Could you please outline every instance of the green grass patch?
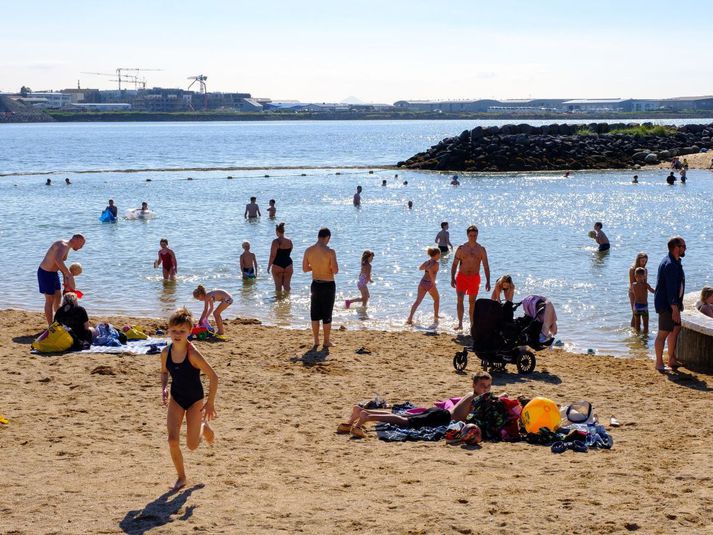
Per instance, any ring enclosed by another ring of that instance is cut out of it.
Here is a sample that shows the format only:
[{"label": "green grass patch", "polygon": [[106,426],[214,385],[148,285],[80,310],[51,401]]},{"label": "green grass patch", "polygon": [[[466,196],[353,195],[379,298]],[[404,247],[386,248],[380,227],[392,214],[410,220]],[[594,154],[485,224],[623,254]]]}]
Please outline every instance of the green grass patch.
[{"label": "green grass patch", "polygon": [[596,132],[595,132],[588,127],[586,126],[581,126],[577,128],[576,133],[578,135],[586,136],[591,135],[596,135]]},{"label": "green grass patch", "polygon": [[658,125],[642,125],[644,124],[634,126],[610,130],[608,134],[621,134],[633,136],[671,136],[677,134],[677,129],[674,127]]}]

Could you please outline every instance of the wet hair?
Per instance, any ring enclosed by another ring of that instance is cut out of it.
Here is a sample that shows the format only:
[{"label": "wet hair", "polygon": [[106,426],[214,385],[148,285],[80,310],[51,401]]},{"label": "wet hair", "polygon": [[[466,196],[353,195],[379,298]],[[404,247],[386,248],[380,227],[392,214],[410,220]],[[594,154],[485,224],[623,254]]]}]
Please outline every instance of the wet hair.
[{"label": "wet hair", "polygon": [[440,228],[445,228],[443,227],[448,226],[448,222],[447,221],[443,221],[440,226],[442,227]]},{"label": "wet hair", "polygon": [[366,263],[367,263],[368,259],[373,257],[374,253],[370,250],[365,250],[362,255],[361,261],[362,265]]},{"label": "wet hair", "polygon": [[245,249],[249,249],[250,247],[251,246],[249,241],[246,241],[242,242],[242,247]]},{"label": "wet hair", "polygon": [[667,244],[668,250],[671,251],[675,248],[683,244],[684,242],[683,238],[679,236],[675,236],[675,237],[670,238]]},{"label": "wet hair", "polygon": [[68,305],[72,307],[78,305],[77,296],[74,292],[69,292],[63,295],[62,306],[66,306]]},{"label": "wet hair", "polygon": [[74,234],[71,239],[73,240],[76,239],[81,239],[82,241],[86,241],[84,235],[80,234]]},{"label": "wet hair", "polygon": [[274,204],[276,201],[274,199],[270,199],[269,202],[269,204]]},{"label": "wet hair", "polygon": [[284,222],[280,222],[280,223],[276,225],[276,231],[281,234],[284,234],[285,230],[285,224]]},{"label": "wet hair", "polygon": [[467,228],[466,233],[469,234],[473,231],[477,233],[478,233],[478,229],[477,226],[473,225],[471,225]]},{"label": "wet hair", "polygon": [[643,267],[640,265],[640,261],[643,257],[648,259],[648,255],[644,252],[639,252],[636,257],[631,269],[635,269],[639,267]]},{"label": "wet hair", "polygon": [[114,202],[114,201],[113,199],[109,199],[108,203],[111,204],[115,203]]},{"label": "wet hair", "polygon": [[701,291],[700,302],[705,302],[712,294],[713,296],[713,287],[709,286],[704,286]]},{"label": "wet hair", "polygon": [[142,202],[142,208],[144,205],[148,206],[148,203],[145,201]]},{"label": "wet hair", "polygon": [[199,284],[195,290],[193,292],[193,297],[195,298],[204,297],[206,294],[206,290],[204,286]]},{"label": "wet hair", "polygon": [[600,222],[595,222],[594,227],[595,228],[599,227],[599,229],[603,228],[603,224]]},{"label": "wet hair", "polygon": [[434,257],[440,254],[441,250],[437,247],[429,247],[427,250],[428,255],[433,258]]},{"label": "wet hair", "polygon": [[407,204],[410,209],[413,205],[413,203],[410,199]]},{"label": "wet hair", "polygon": [[488,372],[482,371],[478,371],[472,375],[472,378],[473,382],[477,382],[483,380],[491,380],[492,382],[492,377]]},{"label": "wet hair", "polygon": [[256,201],[256,197],[250,197],[250,201],[253,202],[255,202]]},{"label": "wet hair", "polygon": [[[192,329],[194,321],[192,314],[187,308],[183,307],[178,309],[169,317],[168,322],[169,327],[174,327],[183,325],[187,325]],[[199,288],[203,288],[200,285]]]},{"label": "wet hair", "polygon": [[357,190],[361,190],[363,189],[361,185],[357,185]]},{"label": "wet hair", "polygon": [[168,245],[168,239],[166,238],[161,238],[160,240],[160,244],[166,243],[164,244]]},{"label": "wet hair", "polygon": [[646,275],[646,269],[642,267],[636,267],[634,271],[635,276],[642,275]]},{"label": "wet hair", "polygon": [[331,232],[328,228],[324,227],[322,229],[321,227],[318,233],[318,238],[322,238],[329,237],[331,236]]}]

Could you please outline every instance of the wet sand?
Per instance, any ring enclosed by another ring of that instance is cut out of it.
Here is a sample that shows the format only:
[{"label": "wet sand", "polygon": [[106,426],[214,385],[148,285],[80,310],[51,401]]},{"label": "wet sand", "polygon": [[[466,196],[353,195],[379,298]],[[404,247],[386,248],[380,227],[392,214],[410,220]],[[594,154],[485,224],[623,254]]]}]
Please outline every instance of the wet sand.
[{"label": "wet sand", "polygon": [[[544,395],[562,403],[587,398],[605,423],[613,414],[623,425],[611,431],[615,441],[613,450],[553,455],[548,448],[519,443],[487,443],[476,449],[447,446],[444,442],[384,443],[371,432],[365,441],[334,434],[353,403],[380,394],[390,402],[411,401],[420,405],[467,392],[470,378],[455,373],[450,362],[459,346],[450,335],[356,331],[335,332],[335,347],[328,356],[304,356],[312,342],[307,330],[287,330],[228,320],[228,343],[196,343],[219,375],[215,446],[184,453],[190,486],[175,495],[165,493],[176,478],[167,448],[157,356],[116,356],[100,354],[31,355],[29,343],[43,329],[40,313],[0,310],[0,413],[11,421],[0,427],[1,465],[0,490],[0,532],[18,534],[71,533],[581,533],[711,533],[713,401],[706,376],[685,372],[667,377],[657,374],[649,360],[577,355],[554,350],[542,353],[534,374],[522,377],[513,372],[496,375],[494,390],[514,395]],[[138,322],[152,332],[161,321],[108,318],[115,325]],[[372,351],[370,355],[354,354],[361,345]],[[480,369],[471,357],[468,372]]]}]

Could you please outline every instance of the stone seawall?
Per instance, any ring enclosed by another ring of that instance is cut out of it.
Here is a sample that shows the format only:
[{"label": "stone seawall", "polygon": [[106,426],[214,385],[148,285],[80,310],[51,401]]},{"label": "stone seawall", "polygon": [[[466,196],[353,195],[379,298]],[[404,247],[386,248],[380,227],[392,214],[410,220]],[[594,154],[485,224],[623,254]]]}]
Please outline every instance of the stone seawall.
[{"label": "stone seawall", "polygon": [[[695,124],[678,127],[667,127],[665,134],[634,135],[627,133],[612,133],[612,131],[642,127],[638,124],[609,123],[593,123],[588,125],[554,124],[537,127],[526,124],[512,124],[499,127],[479,127],[463,131],[459,136],[445,139],[424,152],[419,153],[404,161],[398,162],[397,166],[407,168],[452,171],[522,171],[624,168],[636,168],[645,164],[656,164],[676,156],[698,153],[703,149],[713,149],[713,124]],[[643,128],[655,128],[649,123],[644,123]]]}]

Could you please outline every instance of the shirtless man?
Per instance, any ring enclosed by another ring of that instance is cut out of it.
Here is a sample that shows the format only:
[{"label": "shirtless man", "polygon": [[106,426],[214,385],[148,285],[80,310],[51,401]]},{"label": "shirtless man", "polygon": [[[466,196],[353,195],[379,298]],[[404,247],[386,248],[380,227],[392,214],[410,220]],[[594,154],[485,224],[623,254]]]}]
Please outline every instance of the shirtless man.
[{"label": "shirtless man", "polygon": [[361,203],[361,198],[362,186],[358,185],[357,188],[356,192],[353,197],[353,205],[356,207],[360,207]]},{"label": "shirtless man", "polygon": [[75,287],[74,277],[65,264],[70,250],[79,250],[85,245],[84,235],[76,234],[69,240],[60,240],[53,243],[47,252],[37,271],[39,290],[45,297],[44,311],[48,325],[52,324],[54,316],[60,305],[62,293],[58,271],[62,271],[65,287],[72,291]]},{"label": "shirtless man", "polygon": [[451,286],[457,290],[457,309],[458,321],[457,330],[462,330],[463,326],[464,304],[464,298],[467,293],[469,297],[469,316],[472,325],[474,307],[481,281],[480,272],[480,267],[482,263],[486,279],[485,291],[490,291],[490,273],[487,253],[484,247],[477,243],[478,230],[476,226],[472,225],[467,228],[468,241],[457,248],[451,269]]},{"label": "shirtless man", "polygon": [[318,239],[316,243],[305,250],[302,267],[304,272],[312,272],[310,317],[314,341],[312,351],[316,350],[319,344],[319,338],[320,320],[323,324],[324,336],[323,348],[328,348],[332,346],[330,339],[332,315],[336,291],[336,285],[333,276],[338,273],[338,265],[335,251],[327,246],[332,235],[328,228],[321,228],[318,233]]},{"label": "shirtless man", "polygon": [[256,197],[250,197],[250,203],[246,205],[244,216],[246,218],[253,219],[261,216],[260,212],[259,207],[256,202]]}]

